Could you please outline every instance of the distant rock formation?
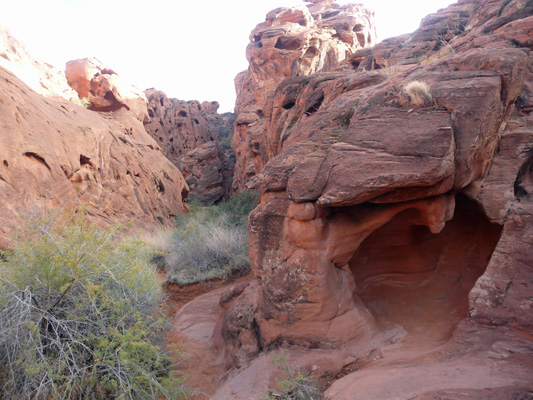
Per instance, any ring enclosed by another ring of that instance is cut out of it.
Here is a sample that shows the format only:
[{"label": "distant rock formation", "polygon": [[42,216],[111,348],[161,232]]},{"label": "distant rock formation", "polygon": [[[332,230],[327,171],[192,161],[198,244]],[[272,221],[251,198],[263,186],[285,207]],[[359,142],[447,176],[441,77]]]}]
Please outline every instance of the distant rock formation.
[{"label": "distant rock formation", "polygon": [[[134,97],[128,87],[119,86],[116,79],[102,81],[105,85],[95,84],[94,75],[76,86],[82,96],[89,95],[96,108],[102,98],[110,101],[113,112],[94,112],[61,98],[45,97],[35,92],[10,71],[0,67],[0,212],[0,248],[4,249],[10,246],[10,238],[20,222],[21,215],[40,209],[59,209],[68,211],[79,205],[86,206],[90,220],[102,224],[118,222],[133,223],[134,227],[152,229],[159,225],[171,225],[174,215],[187,211],[183,201],[187,197],[188,187],[181,173],[162,153],[158,145],[146,132],[142,123],[142,103],[147,116],[147,111],[144,96]],[[90,83],[91,90],[86,94],[80,87]],[[66,81],[59,75],[50,81]],[[123,106],[117,106],[117,101],[124,101]],[[43,64],[37,61],[31,64],[38,66]],[[19,49],[14,49],[15,54],[20,54]],[[92,84],[100,88],[94,91]]]},{"label": "distant rock formation", "polygon": [[237,126],[234,141],[238,162],[236,184],[261,190],[260,202],[249,219],[250,263],[257,280],[246,286],[236,286],[219,296],[217,324],[213,341],[222,349],[227,368],[235,368],[211,398],[257,399],[274,375],[267,368],[276,349],[291,363],[333,381],[324,394],[332,400],[361,399],[433,399],[437,398],[502,399],[531,398],[533,383],[533,298],[533,75],[533,2],[518,0],[464,0],[425,18],[417,32],[384,41],[372,48],[349,52],[343,63],[334,61],[329,69],[310,70],[301,52],[307,52],[307,38],[286,32],[306,29],[311,14],[316,21],[316,7],[322,10],[322,22],[340,6],[320,1],[309,8],[277,9],[254,32],[247,51],[251,68],[236,78],[239,91]]},{"label": "distant rock formation", "polygon": [[66,66],[65,74],[69,85],[78,93],[79,97],[87,99],[91,103],[87,108],[94,111],[107,112],[116,111],[123,108],[129,111],[138,119],[145,124],[149,122],[147,110],[147,101],[144,93],[130,84],[123,81],[118,74],[111,69],[105,66],[97,60],[93,58],[86,58],[77,60],[69,61]]},{"label": "distant rock formation", "polygon": [[[235,111],[237,115],[235,133],[231,143],[236,155],[236,167],[234,179],[234,189],[243,189],[249,179],[261,170],[269,159],[280,150],[265,143],[273,113],[277,111],[272,104],[274,94],[280,83],[289,78],[307,76],[337,69],[352,53],[358,49],[374,45],[376,41],[375,28],[373,24],[373,14],[361,5],[340,5],[327,1],[320,1],[310,5],[276,9],[267,14],[266,21],[260,24],[252,31],[246,53],[249,64],[248,70],[241,73],[235,78],[237,97]],[[321,99],[318,94],[313,104],[308,105],[309,110],[316,108]],[[279,105],[288,111],[293,105],[292,101]]]},{"label": "distant rock formation", "polygon": [[234,167],[234,157],[228,144],[222,144],[221,140],[228,142],[230,133],[233,129],[233,124],[235,117],[233,113],[217,114],[219,104],[215,102],[184,101],[167,97],[163,92],[153,89],[148,89],[145,93],[149,101],[148,112],[152,121],[145,126],[148,133],[156,140],[163,150],[164,154],[178,167],[186,179],[191,191],[189,197],[200,201],[205,204],[214,204],[226,198],[230,195]]}]

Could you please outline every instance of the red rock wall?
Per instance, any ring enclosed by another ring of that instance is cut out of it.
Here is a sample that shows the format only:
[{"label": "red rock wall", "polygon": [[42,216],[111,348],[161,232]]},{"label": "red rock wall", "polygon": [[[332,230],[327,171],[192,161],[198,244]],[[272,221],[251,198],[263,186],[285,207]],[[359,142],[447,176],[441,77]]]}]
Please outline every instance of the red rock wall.
[{"label": "red rock wall", "polygon": [[[278,149],[266,141],[269,135],[268,125],[276,109],[272,107],[274,93],[282,81],[288,78],[307,76],[317,73],[331,71],[337,68],[357,49],[373,45],[376,40],[375,29],[373,25],[373,14],[359,5],[340,5],[330,2],[317,2],[308,6],[275,9],[267,14],[265,22],[258,25],[250,34],[250,43],[247,48],[246,55],[250,65],[248,69],[237,76],[235,80],[237,95],[235,110],[237,114],[236,126],[232,144],[236,157],[236,167],[233,187],[242,190],[250,178],[261,170],[269,159],[278,153]],[[291,103],[285,103],[282,107],[289,108]]]},{"label": "red rock wall", "polygon": [[218,102],[210,102],[186,101],[175,99],[170,99],[162,92],[154,89],[150,89],[145,92],[149,101],[148,112],[152,121],[145,126],[147,131],[158,143],[169,160],[178,167],[186,179],[191,191],[190,198],[198,200],[206,204],[213,204],[229,196],[231,188],[234,165],[230,148],[219,145],[220,140],[226,138],[233,129],[234,113],[217,114]]},{"label": "red rock wall", "polygon": [[0,246],[5,249],[21,215],[37,208],[60,209],[67,211],[78,205],[86,205],[90,219],[100,223],[112,223],[117,220],[123,223],[133,222],[134,226],[149,229],[161,224],[170,224],[173,216],[185,211],[186,207],[181,200],[189,192],[185,181],[178,169],[164,157],[155,141],[146,133],[142,124],[133,114],[125,109],[115,112],[112,116],[91,111],[67,101],[46,98],[34,92],[7,70],[1,69],[0,114],[2,122],[0,133]]},{"label": "red rock wall", "polygon": [[[531,379],[524,378],[533,365],[531,339],[533,328],[530,295],[533,285],[532,186],[532,134],[533,64],[532,56],[533,4],[529,1],[463,1],[425,19],[419,31],[358,51],[347,59],[343,69],[279,80],[267,93],[260,109],[246,108],[255,102],[252,89],[241,93],[247,103],[240,108],[234,142],[237,158],[245,159],[247,137],[254,168],[241,164],[241,173],[251,178],[248,186],[261,190],[260,204],[250,215],[250,262],[258,280],[257,299],[254,316],[262,349],[295,345],[339,351],[349,364],[349,354],[361,359],[385,344],[397,343],[420,322],[434,321],[436,326],[427,328],[428,337],[435,336],[437,344],[446,342],[456,365],[489,363],[495,351],[503,357],[501,381],[492,380],[494,369],[478,369],[476,386],[454,371],[444,383],[432,378],[433,363],[413,373],[411,382],[425,382],[414,391],[410,385],[398,386],[398,398],[406,399],[443,388],[508,385],[512,388],[531,387]],[[345,377],[325,393],[334,398],[383,398],[398,385],[393,375],[377,384],[369,369],[367,378]],[[423,81],[429,88],[422,103],[408,87],[411,81]],[[236,80],[246,89],[250,75],[242,74]],[[422,319],[409,314],[418,302],[421,309]],[[438,302],[444,316],[432,312],[431,301]]]}]

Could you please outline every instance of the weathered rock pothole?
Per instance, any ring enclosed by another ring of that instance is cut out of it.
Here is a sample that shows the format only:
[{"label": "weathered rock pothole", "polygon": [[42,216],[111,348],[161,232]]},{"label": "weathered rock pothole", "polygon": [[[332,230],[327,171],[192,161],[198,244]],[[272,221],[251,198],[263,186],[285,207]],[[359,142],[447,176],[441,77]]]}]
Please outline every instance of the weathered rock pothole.
[{"label": "weathered rock pothole", "polygon": [[460,320],[467,317],[468,307],[468,294],[477,280],[483,273],[501,234],[501,226],[490,223],[473,202],[462,196],[457,196],[454,216],[439,234],[432,234],[426,226],[411,225],[413,209],[406,210],[396,215],[390,222],[373,232],[362,244],[350,262],[350,267],[357,286],[354,295],[358,296],[372,312],[381,330],[388,330],[399,324],[406,332],[404,345],[412,343],[419,349],[441,343],[449,339]]}]

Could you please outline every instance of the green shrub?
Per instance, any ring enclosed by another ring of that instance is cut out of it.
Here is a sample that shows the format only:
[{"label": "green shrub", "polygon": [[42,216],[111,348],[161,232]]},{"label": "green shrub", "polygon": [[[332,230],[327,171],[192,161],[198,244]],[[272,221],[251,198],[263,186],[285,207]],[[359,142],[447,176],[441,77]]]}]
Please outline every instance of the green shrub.
[{"label": "green shrub", "polygon": [[203,207],[199,205],[192,205],[190,213],[179,217],[170,248],[166,258],[168,268],[167,281],[182,285],[186,285],[207,280],[227,277],[231,275],[242,273],[249,269],[248,254],[248,241],[247,222],[249,214],[257,205],[258,193],[244,192],[233,196],[228,201],[212,207]]},{"label": "green shrub", "polygon": [[318,379],[311,374],[292,367],[289,365],[284,356],[281,356],[273,360],[274,362],[280,364],[284,370],[285,374],[285,378],[279,379],[276,383],[276,388],[270,388],[267,393],[263,396],[263,400],[323,400],[324,398]]},{"label": "green shrub", "polygon": [[175,398],[184,393],[181,387],[182,380],[169,378],[171,359],[160,347],[166,322],[159,309],[161,291],[148,260],[150,253],[140,241],[120,241],[121,232],[118,228],[99,230],[83,222],[83,217],[61,225],[51,223],[49,219],[30,219],[22,236],[0,264],[0,397],[4,399],[108,399]]},{"label": "green shrub", "polygon": [[228,134],[225,136],[220,136],[219,144],[222,148],[227,149],[231,149],[231,147],[232,135]]}]

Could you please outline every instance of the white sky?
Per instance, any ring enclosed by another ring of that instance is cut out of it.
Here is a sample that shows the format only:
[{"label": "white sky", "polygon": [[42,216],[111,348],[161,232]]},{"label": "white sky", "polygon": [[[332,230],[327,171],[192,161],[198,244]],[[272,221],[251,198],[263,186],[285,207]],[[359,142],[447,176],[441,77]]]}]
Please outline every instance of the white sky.
[{"label": "white sky", "polygon": [[[63,70],[67,61],[80,58],[95,57],[140,89],[154,87],[165,92],[168,96],[185,100],[218,101],[221,105],[219,112],[232,111],[235,99],[233,79],[237,73],[247,68],[245,50],[251,30],[264,19],[266,13],[277,7],[304,4],[300,0],[58,0],[0,0],[0,22],[4,23],[33,56]],[[422,17],[455,2],[454,0],[338,0],[338,3],[362,3],[375,12],[379,40],[416,30]]]}]

